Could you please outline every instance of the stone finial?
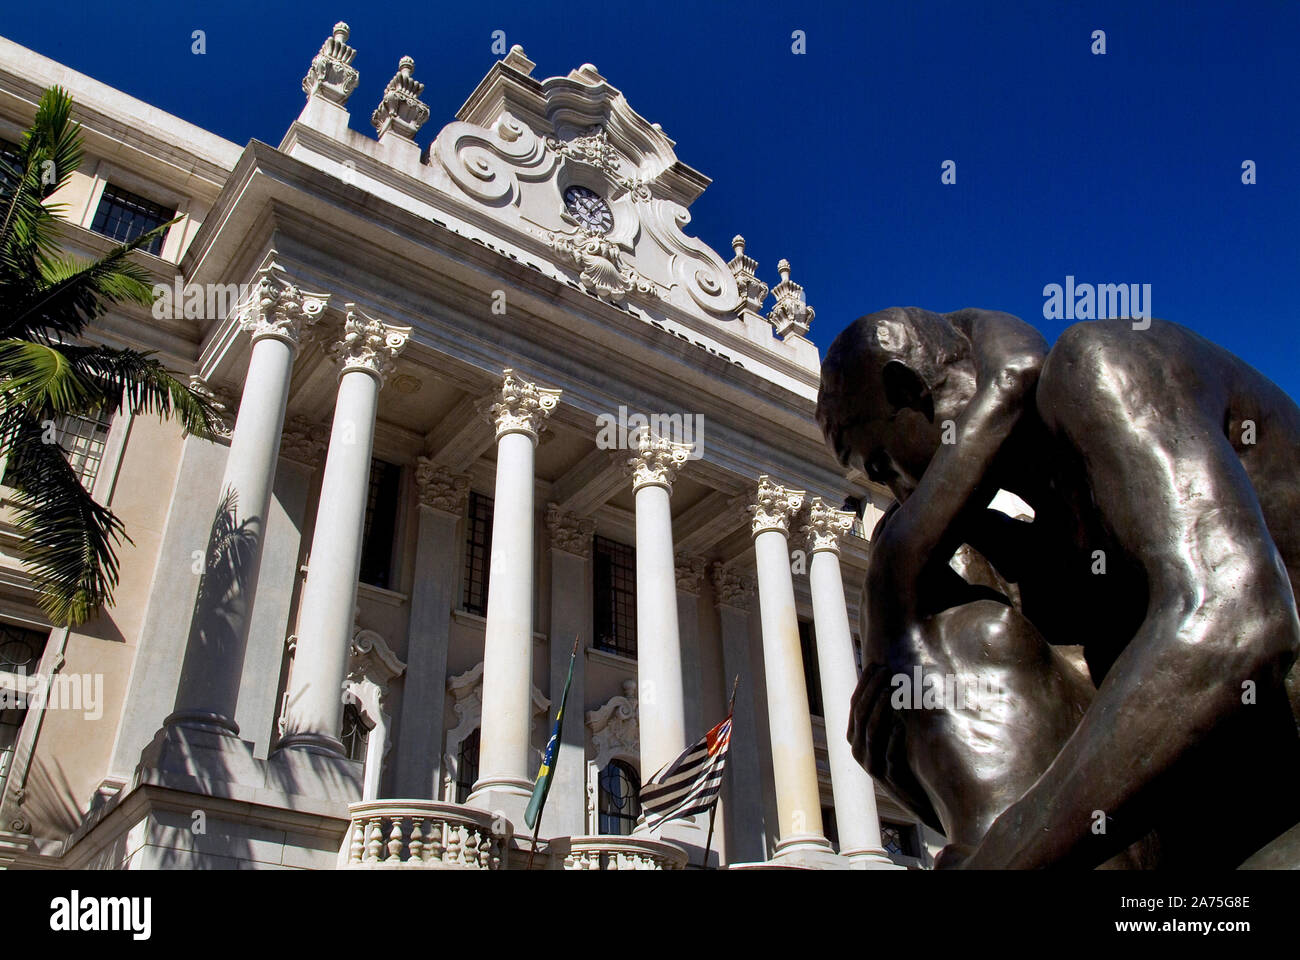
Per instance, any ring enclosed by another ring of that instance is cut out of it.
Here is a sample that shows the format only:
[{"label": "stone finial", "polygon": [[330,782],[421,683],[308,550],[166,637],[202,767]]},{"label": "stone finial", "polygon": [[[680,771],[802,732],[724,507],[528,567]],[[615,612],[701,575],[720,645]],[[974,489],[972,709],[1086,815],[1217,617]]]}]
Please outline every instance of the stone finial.
[{"label": "stone finial", "polygon": [[757,313],[761,311],[762,306],[769,293],[768,285],[759,280],[756,275],[758,265],[756,260],[745,255],[745,241],[743,236],[738,235],[733,238],[732,243],[735,256],[727,265],[735,278],[744,309]]},{"label": "stone finial", "polygon": [[418,98],[425,87],[423,83],[413,79],[414,59],[405,55],[399,62],[398,71],[389,82],[379,105],[372,115],[371,121],[381,139],[390,130],[396,135],[408,140],[412,139],[429,117],[429,107]]},{"label": "stone finial", "polygon": [[317,96],[343,107],[359,83],[359,73],[351,64],[356,52],[347,42],[350,30],[346,22],[335,23],[332,36],[325,41],[312,63],[302,82],[302,88],[307,97]]},{"label": "stone finial", "polygon": [[562,390],[541,388],[534,383],[520,379],[511,368],[505,368],[503,372],[501,391],[490,398],[490,402],[483,410],[495,427],[497,440],[507,433],[517,432],[524,433],[536,441],[545,426],[545,422],[558,405]]},{"label": "stone finial", "polygon": [[396,366],[396,358],[407,345],[412,328],[394,325],[366,315],[355,304],[349,303],[341,338],[328,347],[329,354],[341,366],[341,372],[352,370],[363,370],[377,376],[381,385]]},{"label": "stone finial", "polygon": [[651,434],[649,430],[641,429],[628,439],[635,452],[627,462],[633,474],[633,490],[637,491],[646,486],[655,485],[664,487],[671,493],[672,485],[680,469],[690,457],[693,447],[689,444],[679,444]]},{"label": "stone finial", "polygon": [[234,308],[234,316],[241,329],[251,333],[254,342],[264,337],[273,337],[284,341],[296,349],[305,330],[319,322],[329,301],[329,294],[305,292],[289,281],[275,264],[270,264],[261,271],[257,282],[248,297]]},{"label": "stone finial", "polygon": [[785,487],[776,483],[767,475],[761,475],[749,510],[753,516],[751,529],[754,536],[769,530],[775,530],[788,535],[790,522],[803,506],[805,491]]},{"label": "stone finial", "polygon": [[828,505],[819,497],[815,497],[810,501],[808,515],[800,530],[806,536],[809,553],[828,550],[838,553],[840,549],[840,538],[851,531],[856,516],[854,512],[837,510]]},{"label": "stone finial", "polygon": [[743,610],[748,608],[754,585],[753,579],[732,569],[721,562],[714,562],[709,570],[716,603]]},{"label": "stone finial", "polygon": [[591,557],[592,539],[596,526],[594,520],[576,515],[570,512],[562,512],[555,503],[550,503],[545,514],[545,520],[548,530],[552,547],[585,558]]},{"label": "stone finial", "polygon": [[518,71],[526,76],[530,76],[536,64],[526,56],[523,46],[515,43],[501,62],[506,66]]},{"label": "stone finial", "polygon": [[675,554],[675,573],[677,590],[690,593],[698,596],[706,573],[707,565],[704,558],[696,556],[690,556],[680,552]]},{"label": "stone finial", "polygon": [[807,334],[815,315],[815,310],[807,305],[803,286],[790,280],[790,265],[788,260],[783,259],[778,262],[778,270],[782,281],[771,291],[776,298],[776,303],[767,318],[775,329],[777,334],[784,337],[792,333],[803,336]]},{"label": "stone finial", "polygon": [[469,480],[468,476],[452,474],[445,466],[437,465],[430,457],[420,456],[417,464],[416,479],[418,498],[421,504],[459,517],[464,511],[469,491]]}]

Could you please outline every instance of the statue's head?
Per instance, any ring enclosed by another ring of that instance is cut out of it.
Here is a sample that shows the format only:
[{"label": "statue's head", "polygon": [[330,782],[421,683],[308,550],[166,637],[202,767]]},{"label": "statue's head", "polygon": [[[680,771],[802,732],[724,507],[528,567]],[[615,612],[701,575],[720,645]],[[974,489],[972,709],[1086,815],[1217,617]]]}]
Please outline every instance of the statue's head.
[{"label": "statue's head", "polygon": [[951,316],[912,307],[895,307],[862,317],[838,334],[822,365],[817,418],[829,446],[842,465],[859,469],[871,479],[888,485],[899,501],[911,494],[941,442],[944,421],[956,419],[974,393],[975,374],[970,341],[951,321]]}]

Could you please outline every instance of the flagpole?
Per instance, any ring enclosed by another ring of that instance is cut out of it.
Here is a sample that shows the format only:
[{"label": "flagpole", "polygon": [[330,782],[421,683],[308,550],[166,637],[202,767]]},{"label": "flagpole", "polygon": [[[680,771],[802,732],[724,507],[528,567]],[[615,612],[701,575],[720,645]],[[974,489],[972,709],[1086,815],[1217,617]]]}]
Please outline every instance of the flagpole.
[{"label": "flagpole", "polygon": [[[531,871],[537,848],[537,840],[544,812],[545,804],[549,794],[549,790],[543,794],[539,805],[537,819],[534,825],[529,856],[525,869]],[[580,635],[576,633],[571,653],[570,672],[576,656]],[[558,733],[562,736],[563,722],[562,716]],[[559,743],[557,742],[557,750],[556,758],[558,762],[558,753]]]},{"label": "flagpole", "polygon": [[[713,835],[717,803],[720,798],[720,788],[718,796],[710,807],[709,825],[702,863],[702,869],[708,869],[708,860],[711,849],[711,840]],[[739,673],[734,678],[727,716],[731,718],[734,714],[734,704],[739,681]]]}]

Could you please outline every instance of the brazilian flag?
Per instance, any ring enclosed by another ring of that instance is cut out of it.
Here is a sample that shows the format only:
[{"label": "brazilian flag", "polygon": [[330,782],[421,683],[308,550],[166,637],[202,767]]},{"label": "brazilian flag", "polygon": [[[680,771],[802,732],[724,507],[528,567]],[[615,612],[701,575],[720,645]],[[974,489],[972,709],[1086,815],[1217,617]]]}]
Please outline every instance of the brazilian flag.
[{"label": "brazilian flag", "polygon": [[533,792],[525,813],[525,820],[529,828],[535,828],[539,822],[553,776],[563,724],[564,710],[571,683],[577,650],[576,638],[571,656],[568,673],[563,690],[552,734],[547,744],[537,776]]}]

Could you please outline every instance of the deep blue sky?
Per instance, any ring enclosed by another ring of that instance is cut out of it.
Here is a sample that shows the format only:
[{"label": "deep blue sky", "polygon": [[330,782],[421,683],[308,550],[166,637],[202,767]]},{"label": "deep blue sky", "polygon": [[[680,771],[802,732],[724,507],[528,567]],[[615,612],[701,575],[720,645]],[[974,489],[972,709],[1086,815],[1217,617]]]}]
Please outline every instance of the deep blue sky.
[{"label": "deep blue sky", "polygon": [[[369,132],[369,114],[402,54],[413,55],[433,115],[418,138],[423,146],[450,119],[494,60],[490,33],[501,28],[537,62],[536,77],[562,74],[588,61],[677,142],[678,156],[716,181],[693,206],[692,230],[729,258],[731,236],[742,232],[766,282],[775,285],[777,260],[786,256],[818,314],[811,334],[823,351],[852,318],[887,306],[916,304],[939,311],[977,305],[1017,313],[1054,338],[1064,323],[1042,320],[1044,284],[1065,280],[1151,283],[1154,314],[1183,323],[1226,345],[1300,397],[1300,314],[1295,291],[1300,259],[1300,2],[1246,3],[723,3],[403,3],[176,3],[63,3],[12,5],[0,23],[1,34],[234,141],[278,141],[303,104],[299,80],[336,19],[349,21],[362,84],[351,100],[354,125]],[[957,185],[940,184],[941,162],[957,161]],[[1094,29],[1106,30],[1107,55],[1089,53]],[[191,54],[192,30],[206,30],[207,55]],[[1258,184],[1241,184],[1242,161],[1256,161]],[[807,54],[790,52],[794,29],[806,32]]]}]

